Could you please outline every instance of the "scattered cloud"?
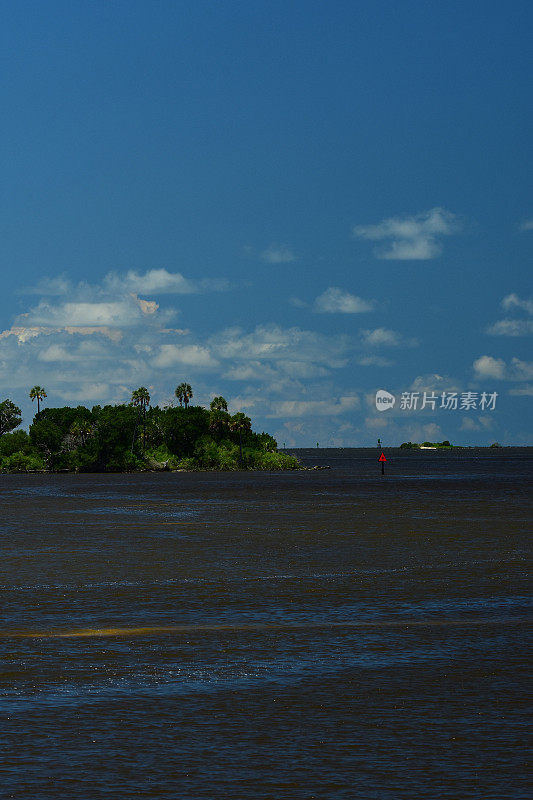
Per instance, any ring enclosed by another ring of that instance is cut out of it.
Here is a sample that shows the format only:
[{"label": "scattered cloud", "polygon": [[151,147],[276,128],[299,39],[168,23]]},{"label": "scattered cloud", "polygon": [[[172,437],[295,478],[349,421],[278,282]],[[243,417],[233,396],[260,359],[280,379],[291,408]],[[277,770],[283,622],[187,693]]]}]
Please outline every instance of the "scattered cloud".
[{"label": "scattered cloud", "polygon": [[527,362],[515,357],[512,358],[508,366],[503,359],[498,359],[488,355],[484,355],[473,362],[473,367],[476,378],[492,378],[500,380],[518,381],[533,380],[533,362]]},{"label": "scattered cloud", "polygon": [[129,292],[137,294],[180,294],[184,295],[209,291],[220,291],[228,288],[228,281],[211,279],[193,280],[185,278],[181,273],[170,273],[164,268],[149,270],[143,274],[128,270],[127,274],[109,273],[104,280],[104,289],[111,292]]},{"label": "scattered cloud", "polygon": [[270,264],[276,264],[289,263],[295,261],[297,257],[291,249],[284,245],[271,244],[271,245],[260,253],[261,260]]},{"label": "scattered cloud", "polygon": [[451,235],[459,229],[457,218],[454,214],[442,208],[436,207],[427,212],[412,216],[388,218],[377,224],[369,225],[357,225],[353,227],[353,233],[355,237],[373,241],[382,241],[387,243],[384,247],[378,248],[375,252],[376,258],[391,260],[428,260],[438,257],[442,251],[442,237]]},{"label": "scattered cloud", "polygon": [[364,300],[348,292],[336,287],[330,287],[315,299],[314,306],[315,311],[322,313],[340,313],[351,314],[368,312],[373,310],[374,306],[374,302]]},{"label": "scattered cloud", "polygon": [[418,376],[414,379],[409,388],[411,391],[420,392],[447,392],[460,391],[460,387],[456,379],[446,376],[442,376],[436,373]]},{"label": "scattered cloud", "polygon": [[516,308],[526,311],[528,314],[533,315],[533,298],[520,298],[516,293],[512,293],[503,298],[501,304],[505,310]]},{"label": "scattered cloud", "polygon": [[224,280],[208,279],[194,280],[186,278],[179,272],[173,273],[163,268],[148,270],[142,273],[131,270],[124,273],[112,272],[107,274],[99,285],[92,285],[86,282],[72,283],[64,274],[54,278],[44,277],[34,286],[24,290],[24,294],[36,294],[42,296],[68,296],[72,299],[80,298],[89,299],[101,298],[107,295],[128,294],[172,294],[185,295],[210,291],[220,291],[228,288],[229,284]]},{"label": "scattered cloud", "polygon": [[376,347],[412,347],[417,345],[416,339],[410,339],[403,337],[399,332],[380,327],[379,328],[362,330],[360,332],[361,343],[365,346]]},{"label": "scattered cloud", "polygon": [[267,366],[278,374],[282,374],[309,377],[316,375],[323,375],[333,369],[345,366],[350,345],[349,337],[341,336],[331,336],[295,327],[287,328],[277,325],[259,325],[252,331],[248,333],[239,328],[227,328],[209,340],[209,346],[217,358],[231,362],[226,376],[235,379],[242,379],[242,368],[244,364],[251,379],[254,372],[258,379]]},{"label": "scattered cloud", "polygon": [[158,306],[156,302],[140,300],[136,295],[118,300],[101,302],[68,302],[55,304],[42,300],[37,306],[18,318],[18,324],[24,323],[24,327],[51,327],[55,328],[76,327],[105,327],[112,328],[131,327],[144,317],[153,315],[157,310]]},{"label": "scattered cloud", "polygon": [[506,365],[504,360],[485,355],[474,361],[473,366],[476,377],[481,378],[486,378],[505,379]]},{"label": "scattered cloud", "polygon": [[183,365],[188,367],[209,368],[216,367],[218,364],[217,360],[213,357],[209,349],[203,346],[195,344],[190,345],[172,344],[164,344],[159,346],[158,353],[152,362],[157,368],[167,368],[173,366]]},{"label": "scattered cloud", "polygon": [[[504,336],[513,337],[526,336],[533,333],[533,319],[521,318],[508,318],[497,321],[486,328],[486,333],[495,336]],[[511,293],[503,298],[500,305],[507,311],[522,311],[529,315],[533,315],[533,298],[520,298],[516,293]]]},{"label": "scattered cloud", "polygon": [[522,319],[518,320],[514,319],[502,319],[487,327],[486,331],[489,335],[500,336],[507,336],[514,337],[525,336],[533,333],[533,320]]},{"label": "scattered cloud", "polygon": [[290,304],[297,308],[307,308],[309,304],[299,298],[295,297],[291,297],[289,300]]},{"label": "scattered cloud", "polygon": [[530,219],[523,222],[519,225],[519,229],[522,231],[529,231],[533,230],[533,219]]}]

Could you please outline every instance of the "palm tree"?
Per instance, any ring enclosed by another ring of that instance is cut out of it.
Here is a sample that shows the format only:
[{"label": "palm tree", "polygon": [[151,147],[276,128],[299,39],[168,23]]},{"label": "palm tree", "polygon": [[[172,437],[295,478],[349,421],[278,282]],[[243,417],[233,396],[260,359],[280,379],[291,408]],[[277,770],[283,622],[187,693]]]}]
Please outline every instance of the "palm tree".
[{"label": "palm tree", "polygon": [[33,387],[30,391],[29,396],[32,402],[37,398],[38,411],[38,415],[40,412],[40,403],[43,399],[47,397],[47,393],[46,393],[45,389],[37,385]]},{"label": "palm tree", "polygon": [[183,405],[187,408],[190,400],[193,396],[193,392],[190,384],[186,383],[181,383],[176,387],[175,394],[181,406]]},{"label": "palm tree", "polygon": [[175,390],[175,395],[179,402],[180,407],[184,406],[183,405],[183,388],[184,384],[183,383],[179,385],[178,385]]},{"label": "palm tree", "polygon": [[146,428],[146,409],[150,402],[150,395],[146,387],[140,387],[133,391],[132,394],[131,401],[133,405],[139,407],[143,417],[143,452],[145,448]]},{"label": "palm tree", "polygon": [[220,396],[215,396],[210,404],[211,411],[223,411],[227,412],[228,410],[227,402],[224,397]]},{"label": "palm tree", "polygon": [[231,418],[230,427],[231,430],[239,433],[239,452],[240,464],[242,468],[243,459],[242,452],[242,434],[251,430],[251,420],[242,412],[238,412]]}]

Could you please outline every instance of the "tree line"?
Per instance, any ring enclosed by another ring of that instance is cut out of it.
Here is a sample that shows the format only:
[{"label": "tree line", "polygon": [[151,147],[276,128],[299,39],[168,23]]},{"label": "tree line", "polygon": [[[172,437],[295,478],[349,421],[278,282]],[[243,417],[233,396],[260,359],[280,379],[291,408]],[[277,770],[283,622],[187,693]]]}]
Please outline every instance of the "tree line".
[{"label": "tree line", "polygon": [[130,403],[88,407],[41,407],[48,394],[42,386],[33,387],[28,396],[37,403],[37,411],[28,432],[16,430],[22,421],[21,410],[9,399],[0,402],[0,468],[4,471],[106,471],[224,469],[294,469],[300,465],[293,457],[277,452],[276,440],[266,432],[254,433],[250,418],[241,412],[230,415],[225,397],[215,396],[207,408],[192,405],[193,392],[190,384],[183,382],[176,387],[175,396],[179,405],[163,408],[152,406],[149,390],[144,385],[132,391]]}]

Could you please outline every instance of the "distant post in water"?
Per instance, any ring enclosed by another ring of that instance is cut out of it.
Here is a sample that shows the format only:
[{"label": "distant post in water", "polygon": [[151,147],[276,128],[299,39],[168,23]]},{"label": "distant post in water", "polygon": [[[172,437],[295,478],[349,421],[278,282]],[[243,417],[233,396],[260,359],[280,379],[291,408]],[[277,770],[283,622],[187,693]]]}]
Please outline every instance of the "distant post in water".
[{"label": "distant post in water", "polygon": [[381,462],[381,474],[383,475],[385,474],[384,469],[384,464],[386,461],[387,460],[383,452],[382,451],[378,461]]}]

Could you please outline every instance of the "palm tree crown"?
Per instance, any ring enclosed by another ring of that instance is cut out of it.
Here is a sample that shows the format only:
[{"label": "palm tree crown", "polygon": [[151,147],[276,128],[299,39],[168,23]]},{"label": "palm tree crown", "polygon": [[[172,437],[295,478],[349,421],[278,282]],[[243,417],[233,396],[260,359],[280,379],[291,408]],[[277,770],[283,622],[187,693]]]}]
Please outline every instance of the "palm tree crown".
[{"label": "palm tree crown", "polygon": [[228,409],[227,402],[224,397],[220,396],[215,396],[210,404],[211,411],[227,411]]},{"label": "palm tree crown", "polygon": [[179,402],[181,407],[183,405],[187,408],[190,400],[193,396],[193,392],[190,384],[183,382],[177,386],[175,391],[175,395]]},{"label": "palm tree crown", "polygon": [[38,413],[40,413],[40,403],[43,399],[47,397],[47,394],[44,388],[37,385],[30,390],[29,396],[33,403],[36,398],[38,409]]},{"label": "palm tree crown", "polygon": [[145,387],[140,387],[133,391],[131,399],[132,404],[136,406],[140,406],[141,410],[144,412],[146,408],[150,403],[150,395],[148,391]]}]

